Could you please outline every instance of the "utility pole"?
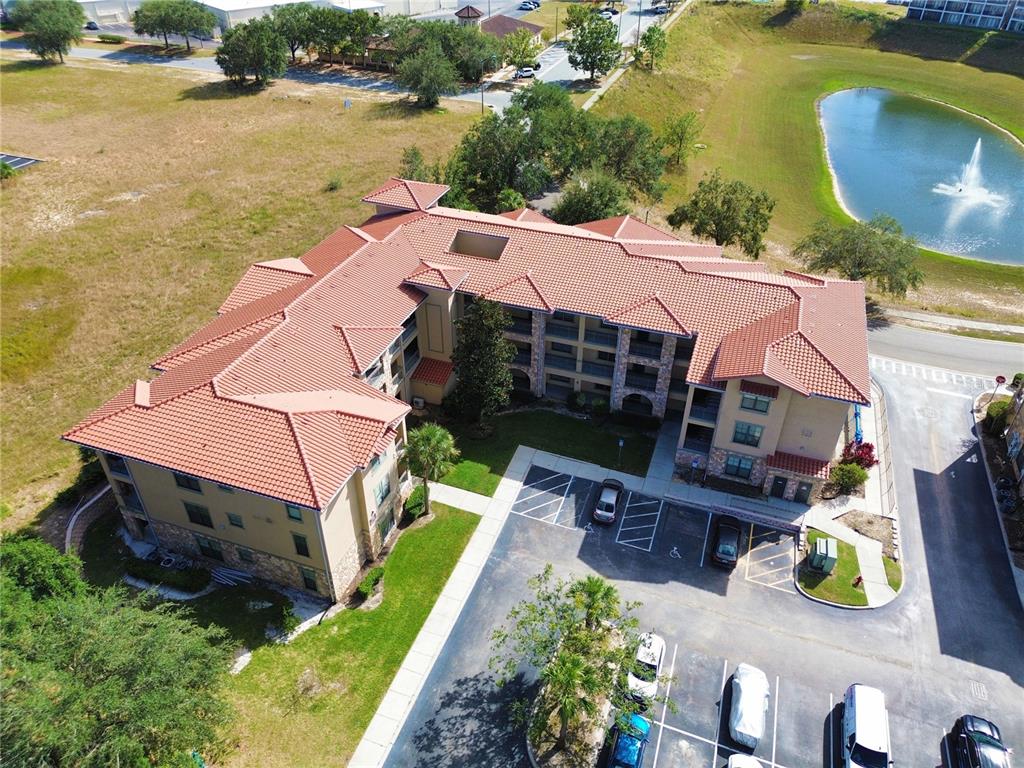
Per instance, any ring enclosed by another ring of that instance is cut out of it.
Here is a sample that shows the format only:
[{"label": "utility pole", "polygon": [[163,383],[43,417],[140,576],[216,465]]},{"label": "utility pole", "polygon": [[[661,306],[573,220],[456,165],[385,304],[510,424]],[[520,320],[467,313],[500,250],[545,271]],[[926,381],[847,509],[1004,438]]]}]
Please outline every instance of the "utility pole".
[{"label": "utility pole", "polygon": [[556,7],[555,28],[555,33],[553,38],[553,42],[557,43],[558,37],[558,23],[559,9],[560,8]]},{"label": "utility pole", "polygon": [[[636,44],[635,48],[639,48],[640,35],[642,22],[642,6],[643,0],[639,0],[638,13],[638,17],[636,39]],[[634,56],[636,55],[634,52]]]}]

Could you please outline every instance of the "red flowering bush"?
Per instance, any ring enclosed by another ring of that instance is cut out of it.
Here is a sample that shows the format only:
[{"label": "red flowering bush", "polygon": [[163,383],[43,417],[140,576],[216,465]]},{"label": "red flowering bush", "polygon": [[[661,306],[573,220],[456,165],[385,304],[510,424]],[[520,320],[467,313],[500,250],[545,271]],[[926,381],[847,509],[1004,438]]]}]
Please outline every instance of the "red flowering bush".
[{"label": "red flowering bush", "polygon": [[857,445],[856,441],[851,441],[844,447],[840,461],[841,464],[856,464],[866,470],[878,464],[878,460],[875,455],[875,449],[873,444],[868,442],[863,442]]}]

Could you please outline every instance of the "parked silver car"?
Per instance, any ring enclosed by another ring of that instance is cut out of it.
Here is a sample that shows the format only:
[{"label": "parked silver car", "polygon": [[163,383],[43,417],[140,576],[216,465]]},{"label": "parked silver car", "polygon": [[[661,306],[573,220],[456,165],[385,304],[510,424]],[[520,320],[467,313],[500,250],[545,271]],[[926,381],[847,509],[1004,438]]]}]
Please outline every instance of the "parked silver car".
[{"label": "parked silver car", "polygon": [[604,481],[600,487],[592,514],[593,519],[597,522],[608,524],[614,523],[617,518],[617,514],[624,501],[625,495],[624,486],[620,481],[609,478]]},{"label": "parked silver car", "polygon": [[737,668],[732,679],[732,698],[729,725],[730,734],[733,740],[754,751],[764,733],[766,716],[770,694],[770,688],[765,672],[742,662]]}]

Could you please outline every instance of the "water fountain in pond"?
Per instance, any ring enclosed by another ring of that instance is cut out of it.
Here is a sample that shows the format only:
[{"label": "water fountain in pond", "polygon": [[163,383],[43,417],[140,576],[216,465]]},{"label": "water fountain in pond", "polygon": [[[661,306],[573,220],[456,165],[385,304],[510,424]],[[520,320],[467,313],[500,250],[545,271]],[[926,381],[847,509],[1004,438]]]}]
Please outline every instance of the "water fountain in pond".
[{"label": "water fountain in pond", "polygon": [[979,138],[975,145],[969,161],[964,167],[960,178],[955,184],[939,183],[933,187],[933,192],[955,198],[959,204],[958,207],[967,207],[983,204],[993,208],[1000,208],[1006,205],[1007,199],[1002,195],[990,191],[983,186],[980,167],[981,151],[981,139]]}]

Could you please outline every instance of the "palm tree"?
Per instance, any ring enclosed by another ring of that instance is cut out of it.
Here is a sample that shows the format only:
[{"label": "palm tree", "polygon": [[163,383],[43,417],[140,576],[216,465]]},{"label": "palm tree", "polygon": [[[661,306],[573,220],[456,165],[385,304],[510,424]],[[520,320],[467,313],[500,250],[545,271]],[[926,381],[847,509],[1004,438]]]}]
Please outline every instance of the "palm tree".
[{"label": "palm tree", "polygon": [[453,436],[447,429],[435,423],[428,423],[409,431],[407,453],[411,471],[423,480],[424,496],[424,514],[430,514],[430,490],[429,483],[436,481],[452,470],[454,461],[461,455],[455,445]]},{"label": "palm tree", "polygon": [[549,714],[557,711],[560,725],[556,744],[560,749],[565,747],[570,725],[577,721],[581,715],[592,715],[597,711],[596,700],[600,685],[597,674],[582,655],[567,650],[563,648],[541,672],[541,678],[545,685],[545,697],[547,701]]},{"label": "palm tree", "polygon": [[569,589],[568,594],[578,609],[583,611],[584,623],[587,629],[592,631],[596,629],[602,620],[614,620],[620,615],[619,594],[616,587],[611,583],[596,575],[590,575],[573,583]]}]

